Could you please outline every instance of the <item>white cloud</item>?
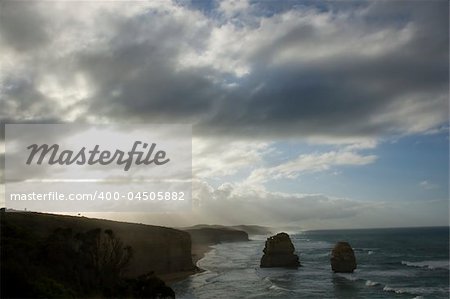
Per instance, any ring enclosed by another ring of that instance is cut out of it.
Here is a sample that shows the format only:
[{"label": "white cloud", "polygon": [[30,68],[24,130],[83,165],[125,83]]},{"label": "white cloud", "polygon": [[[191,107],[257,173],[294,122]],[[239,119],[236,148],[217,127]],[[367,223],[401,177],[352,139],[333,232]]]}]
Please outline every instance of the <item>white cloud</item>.
[{"label": "white cloud", "polygon": [[305,139],[310,144],[317,145],[315,144],[322,145],[337,145],[350,151],[353,150],[357,151],[358,150],[372,149],[376,148],[379,143],[379,140],[375,138],[363,137],[346,137],[329,135],[325,136],[318,135],[311,137]]},{"label": "white cloud", "polygon": [[[220,1],[218,11],[205,14],[179,2],[164,1],[104,2],[82,2],[73,10],[73,3],[6,1],[0,12],[0,97],[0,118],[15,121],[48,119],[78,122],[135,122],[150,121],[193,123],[197,137],[193,142],[193,173],[196,178],[207,179],[234,175],[245,170],[252,171],[244,186],[226,183],[216,189],[203,182],[198,187],[198,202],[207,208],[199,212],[202,218],[218,223],[220,217],[240,223],[246,222],[246,211],[250,222],[266,217],[268,222],[283,221],[283,212],[291,219],[323,219],[333,215],[345,217],[363,211],[368,205],[347,199],[337,199],[321,195],[304,195],[267,192],[262,185],[269,180],[294,178],[303,173],[327,171],[338,172],[340,166],[360,166],[373,163],[377,157],[361,151],[375,148],[382,138],[393,135],[431,133],[448,118],[448,9],[442,9],[443,2],[368,2],[350,10],[333,3],[324,10],[305,5],[279,12],[254,14],[253,1]],[[273,140],[306,138],[313,144],[339,145],[337,150],[325,152],[305,153],[290,161],[271,167],[267,165],[267,155],[273,148]],[[427,190],[436,187],[432,182],[424,181],[418,184]],[[252,139],[262,136],[271,142]]]},{"label": "white cloud", "polygon": [[198,223],[221,224],[256,224],[277,226],[292,225],[301,228],[316,229],[333,228],[390,227],[399,227],[408,226],[413,223],[417,226],[444,225],[448,220],[448,199],[438,200],[432,204],[428,201],[398,201],[386,199],[373,201],[362,201],[349,198],[339,198],[321,194],[310,194],[275,192],[270,192],[259,187],[240,184],[225,183],[217,188],[214,188],[205,182],[199,180],[194,183],[193,194],[195,201],[192,213],[181,219],[174,219],[181,225],[190,225]]},{"label": "white cloud", "polygon": [[282,164],[272,167],[255,169],[247,179],[246,184],[258,184],[263,183],[269,180],[282,179],[286,178],[291,179],[295,178],[301,173],[325,171],[337,166],[355,166],[366,165],[374,162],[378,158],[374,155],[362,155],[352,151],[347,151],[332,151],[324,153],[301,154],[297,158]]},{"label": "white cloud", "polygon": [[224,1],[220,1],[218,10],[224,13],[226,17],[231,17],[235,16],[235,15],[246,11],[250,6],[249,1],[247,0],[222,0]]},{"label": "white cloud", "polygon": [[[245,185],[259,186],[270,180],[294,179],[301,174],[319,172],[331,170],[336,174],[340,171],[332,168],[343,166],[363,166],[375,162],[378,156],[369,154],[365,155],[358,152],[360,150],[374,149],[378,143],[373,140],[362,140],[356,141],[352,139],[334,139],[334,142],[328,141],[321,144],[333,145],[338,146],[336,150],[324,152],[315,152],[302,154],[286,162],[272,166],[266,166],[274,163],[272,154],[281,155],[287,154],[276,147],[277,143],[272,141],[236,139],[222,138],[193,138],[193,172],[194,178],[205,179],[223,179],[227,176],[233,175],[241,171],[243,176],[248,176],[244,181]],[[318,143],[319,139],[314,141]]]},{"label": "white cloud", "polygon": [[391,133],[396,134],[405,134],[403,135],[421,133],[428,134],[428,132],[436,131],[436,127],[448,120],[448,93],[447,95],[439,93],[434,94],[430,92],[426,93],[417,92],[404,95],[391,102],[385,112],[375,115],[370,119],[366,120],[370,123],[377,124],[388,124],[396,121],[396,129]]},{"label": "white cloud", "polygon": [[259,165],[263,160],[264,156],[271,151],[270,147],[270,143],[261,141],[232,140],[225,138],[194,138],[193,143],[193,176],[199,178],[210,178],[221,177],[235,174],[240,170]]},{"label": "white cloud", "polygon": [[[418,4],[366,3],[350,10],[331,3],[323,10],[307,5],[272,12],[264,3],[224,0],[209,14],[180,3],[167,1],[126,3],[120,2],[84,2],[73,9],[73,3],[51,2],[28,3],[11,1],[2,6],[0,33],[2,56],[0,60],[0,90],[3,99],[1,117],[5,119],[31,120],[43,118],[70,121],[111,121],[174,120],[194,123],[202,134],[258,135],[311,137],[332,136],[347,138],[376,138],[384,134],[413,134],[429,132],[447,120],[448,87],[443,65],[447,65],[448,54],[441,40],[449,36],[440,26],[449,16],[441,16],[440,3],[427,4],[425,8]],[[383,23],[372,22],[383,17]]]},{"label": "white cloud", "polygon": [[357,214],[362,210],[376,204],[373,203],[365,203],[343,198],[336,198],[330,197],[320,194],[291,194],[280,192],[269,192],[265,190],[247,185],[226,183],[215,189],[206,183],[201,181],[197,181],[194,186],[193,196],[195,200],[194,213],[205,222],[214,223],[224,223],[228,224],[249,223],[284,224],[292,222],[301,223],[306,223],[312,219],[318,220],[323,219],[335,219],[351,217]]},{"label": "white cloud", "polygon": [[427,180],[422,180],[424,181],[421,181],[418,185],[422,188],[426,190],[430,190],[437,189],[438,187],[438,185],[431,182]]}]

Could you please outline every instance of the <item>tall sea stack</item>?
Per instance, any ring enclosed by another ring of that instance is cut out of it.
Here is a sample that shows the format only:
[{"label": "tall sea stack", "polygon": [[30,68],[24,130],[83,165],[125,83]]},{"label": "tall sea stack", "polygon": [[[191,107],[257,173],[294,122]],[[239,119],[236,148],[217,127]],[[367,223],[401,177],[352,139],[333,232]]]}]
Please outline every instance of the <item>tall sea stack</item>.
[{"label": "tall sea stack", "polygon": [[261,268],[268,267],[279,267],[296,268],[300,266],[299,257],[294,253],[295,249],[287,233],[282,232],[274,236],[268,238],[265,243],[264,254],[261,259],[260,266]]},{"label": "tall sea stack", "polygon": [[345,242],[338,242],[333,249],[331,255],[330,261],[332,270],[337,273],[352,273],[357,267],[355,255],[353,250],[349,243]]}]

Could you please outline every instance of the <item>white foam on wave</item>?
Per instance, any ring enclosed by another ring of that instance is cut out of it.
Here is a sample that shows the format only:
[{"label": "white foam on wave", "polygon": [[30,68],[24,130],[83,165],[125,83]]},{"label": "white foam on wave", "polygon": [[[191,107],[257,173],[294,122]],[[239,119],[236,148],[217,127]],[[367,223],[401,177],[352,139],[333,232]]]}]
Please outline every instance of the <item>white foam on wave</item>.
[{"label": "white foam on wave", "polygon": [[422,261],[418,262],[402,261],[401,263],[404,265],[411,267],[426,268],[431,270],[438,269],[445,269],[449,270],[450,269],[448,260],[437,260],[433,261]]},{"label": "white foam on wave", "polygon": [[263,281],[268,282],[271,284],[272,284],[272,282],[269,277],[265,277],[264,276]]},{"label": "white foam on wave", "polygon": [[250,235],[249,237],[251,242],[252,241],[265,241],[269,236],[270,238],[270,234],[266,235]]},{"label": "white foam on wave", "polygon": [[387,285],[383,288],[383,291],[389,292],[393,292],[397,294],[403,294],[408,293],[408,291],[404,289],[400,288],[394,288]]},{"label": "white foam on wave", "polygon": [[334,275],[345,278],[346,279],[350,281],[356,281],[360,279],[361,278],[357,277],[354,273],[335,273]]},{"label": "white foam on wave", "polygon": [[316,257],[329,257],[331,254],[327,252],[325,253],[310,254]]},{"label": "white foam on wave", "polygon": [[272,290],[287,292],[288,292],[292,291],[289,289],[280,287],[274,284],[270,286],[269,289]]},{"label": "white foam on wave", "polygon": [[414,298],[424,298],[420,295],[425,295],[427,296],[432,294],[441,293],[443,294],[448,293],[448,290],[444,288],[434,287],[397,287],[397,288],[386,285],[383,289],[385,291],[390,292],[394,292],[398,294],[409,294],[418,296]]},{"label": "white foam on wave", "polygon": [[368,280],[367,280],[365,284],[367,286],[376,286],[381,284],[379,283],[374,281]]}]

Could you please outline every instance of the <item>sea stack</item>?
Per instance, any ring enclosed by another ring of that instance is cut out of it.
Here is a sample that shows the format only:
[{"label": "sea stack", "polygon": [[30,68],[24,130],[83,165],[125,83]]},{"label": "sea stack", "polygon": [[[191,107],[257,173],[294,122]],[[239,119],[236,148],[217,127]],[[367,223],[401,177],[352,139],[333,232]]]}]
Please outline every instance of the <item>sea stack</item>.
[{"label": "sea stack", "polygon": [[357,267],[355,255],[353,250],[349,243],[345,242],[338,242],[333,249],[331,255],[330,261],[332,270],[336,273],[352,273]]},{"label": "sea stack", "polygon": [[265,243],[264,254],[261,259],[260,266],[261,268],[270,267],[277,267],[296,268],[300,266],[299,257],[294,253],[295,249],[288,234],[283,232],[268,238]]}]

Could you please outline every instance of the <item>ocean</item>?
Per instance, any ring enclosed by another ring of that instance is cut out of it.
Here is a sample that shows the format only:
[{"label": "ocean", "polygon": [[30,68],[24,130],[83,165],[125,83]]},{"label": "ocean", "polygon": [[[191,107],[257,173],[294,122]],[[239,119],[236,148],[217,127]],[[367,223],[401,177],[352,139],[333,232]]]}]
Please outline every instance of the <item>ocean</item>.
[{"label": "ocean", "polygon": [[[254,237],[248,242],[225,243],[216,245],[198,262],[198,266],[206,271],[192,276],[173,285],[177,298],[181,299],[262,298],[412,298],[449,298],[449,227],[435,227],[429,228],[373,229],[348,230],[307,231],[290,235],[302,265],[298,270],[275,268],[260,268],[259,264],[266,237]],[[353,274],[338,274],[332,273],[329,260],[331,251],[336,241],[348,241],[355,251],[358,267]]]}]

